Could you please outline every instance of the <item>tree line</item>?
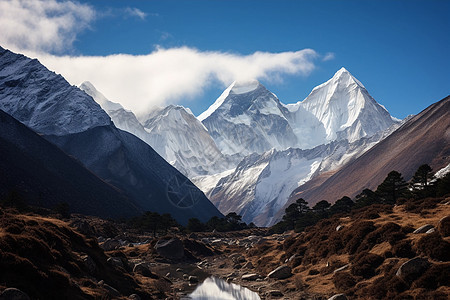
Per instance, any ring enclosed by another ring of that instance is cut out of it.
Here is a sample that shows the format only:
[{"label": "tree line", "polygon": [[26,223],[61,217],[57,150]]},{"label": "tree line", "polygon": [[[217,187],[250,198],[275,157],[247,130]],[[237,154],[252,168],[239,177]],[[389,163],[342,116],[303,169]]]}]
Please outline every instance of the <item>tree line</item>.
[{"label": "tree line", "polygon": [[327,200],[322,200],[317,203],[310,209],[307,202],[302,197],[291,204],[285,209],[285,213],[281,221],[270,228],[271,233],[280,233],[288,230],[303,231],[306,227],[314,225],[320,220],[339,213],[347,213],[354,209],[358,209],[364,207],[374,204],[401,204],[409,198],[421,199],[428,197],[438,197],[450,193],[450,173],[439,179],[434,178],[431,167],[425,163],[419,167],[412,178],[409,183],[404,180],[402,174],[396,171],[391,171],[375,191],[369,189],[365,189],[353,199],[345,196],[338,200],[332,205]]}]

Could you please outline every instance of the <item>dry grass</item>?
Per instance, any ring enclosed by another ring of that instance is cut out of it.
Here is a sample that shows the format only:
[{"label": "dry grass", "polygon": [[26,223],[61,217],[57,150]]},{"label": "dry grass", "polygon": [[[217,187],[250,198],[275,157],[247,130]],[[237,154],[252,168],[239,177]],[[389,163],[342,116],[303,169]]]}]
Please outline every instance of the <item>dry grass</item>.
[{"label": "dry grass", "polygon": [[[438,200],[425,199],[424,203],[414,202],[423,211],[407,210],[407,203],[390,208],[386,206],[375,206],[352,213],[349,217],[334,217],[322,221],[300,234],[294,234],[284,242],[282,260],[277,253],[272,243],[255,249],[249,254],[261,255],[261,265],[278,265],[291,256],[296,255],[290,265],[307,286],[306,291],[312,294],[332,295],[342,291],[352,298],[363,299],[407,299],[439,299],[444,295],[449,297],[448,264],[439,261],[449,261],[450,237],[443,237],[440,231],[430,234],[413,234],[412,231],[425,224],[430,224],[436,227],[442,218],[450,215],[450,205],[444,205],[449,199],[442,198]],[[404,282],[395,275],[401,264],[417,255],[425,256],[432,263],[432,267],[415,281],[411,283]],[[336,273],[332,271],[350,262],[350,267],[343,271]],[[341,230],[335,231],[338,225],[343,226]],[[417,295],[426,295],[425,298]]]},{"label": "dry grass", "polygon": [[[33,298],[46,299],[90,299],[103,297],[108,294],[105,289],[96,283],[100,280],[117,289],[122,295],[129,295],[135,292],[147,297],[153,291],[149,288],[142,286],[122,269],[115,268],[106,261],[107,257],[94,239],[86,237],[76,232],[61,220],[33,215],[26,215],[11,211],[4,211],[0,216],[0,288],[13,287],[21,289]],[[95,262],[96,268],[95,272],[90,271],[82,259],[86,254]]]}]

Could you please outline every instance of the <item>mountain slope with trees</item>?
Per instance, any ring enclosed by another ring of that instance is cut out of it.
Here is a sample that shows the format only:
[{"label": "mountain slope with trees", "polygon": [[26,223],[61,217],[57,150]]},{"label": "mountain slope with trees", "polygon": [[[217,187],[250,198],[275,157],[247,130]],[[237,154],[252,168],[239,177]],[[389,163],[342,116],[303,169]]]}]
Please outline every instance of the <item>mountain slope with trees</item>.
[{"label": "mountain slope with trees", "polygon": [[332,202],[344,196],[354,197],[358,193],[366,188],[375,189],[392,169],[402,173],[405,180],[411,179],[419,166],[427,164],[436,171],[447,166],[450,162],[450,96],[434,104],[409,120],[394,132],[351,163],[344,166],[336,172],[321,175],[293,191],[285,207],[294,202],[299,198],[307,199],[308,203],[313,204],[321,200]]}]

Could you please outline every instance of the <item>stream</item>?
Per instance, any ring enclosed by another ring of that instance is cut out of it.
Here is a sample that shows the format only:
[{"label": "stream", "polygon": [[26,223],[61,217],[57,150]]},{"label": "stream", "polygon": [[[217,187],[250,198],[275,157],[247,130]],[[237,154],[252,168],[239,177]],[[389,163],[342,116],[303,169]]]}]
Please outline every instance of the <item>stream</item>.
[{"label": "stream", "polygon": [[236,284],[230,283],[216,277],[208,277],[191,293],[184,298],[185,300],[189,299],[200,300],[260,300],[258,293],[252,291],[246,288]]}]

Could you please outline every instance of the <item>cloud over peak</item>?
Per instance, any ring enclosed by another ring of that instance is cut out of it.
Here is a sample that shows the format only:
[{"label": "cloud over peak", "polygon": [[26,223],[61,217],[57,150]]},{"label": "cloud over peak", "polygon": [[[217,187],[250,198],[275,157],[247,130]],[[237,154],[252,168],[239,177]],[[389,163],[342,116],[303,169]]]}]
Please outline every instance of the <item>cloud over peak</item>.
[{"label": "cloud over peak", "polygon": [[160,47],[148,55],[135,55],[121,54],[105,56],[57,56],[45,54],[35,54],[44,65],[61,74],[71,83],[77,85],[87,80],[91,82],[110,99],[118,102],[138,113],[143,113],[155,105],[162,105],[201,95],[206,88],[215,82],[219,82],[225,87],[233,81],[250,79],[281,80],[284,74],[298,74],[307,75],[315,68],[314,60],[319,56],[313,49],[306,49],[298,51],[276,53],[258,52],[248,55],[244,55],[213,51],[200,51],[196,49],[187,47],[166,49]]},{"label": "cloud over peak", "polygon": [[[10,49],[38,59],[48,68],[61,74],[72,84],[78,85],[85,81],[90,81],[109,98],[138,113],[144,113],[156,105],[160,106],[170,103],[175,103],[200,96],[211,84],[218,83],[225,87],[235,80],[260,79],[268,81],[281,81],[286,74],[295,74],[308,75],[315,67],[315,61],[321,58],[313,49],[275,53],[258,51],[248,55],[217,51],[203,51],[189,47],[180,47],[167,49],[157,46],[154,51],[146,55],[119,54],[106,56],[81,56],[60,55],[64,53],[72,53],[72,46],[79,33],[90,27],[92,22],[109,14],[95,11],[91,6],[71,0],[0,0],[0,45]],[[123,16],[130,16],[144,20],[149,16],[157,16],[157,14],[144,12],[137,8],[125,7],[110,11],[114,17],[119,13]],[[170,36],[169,32],[162,32],[161,41]],[[332,59],[332,55],[328,54],[324,60]]]}]

